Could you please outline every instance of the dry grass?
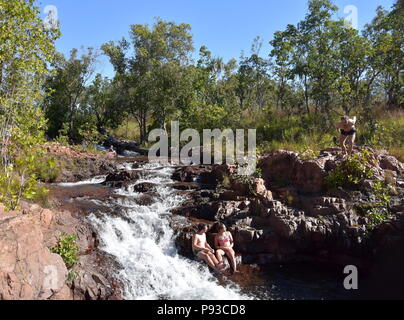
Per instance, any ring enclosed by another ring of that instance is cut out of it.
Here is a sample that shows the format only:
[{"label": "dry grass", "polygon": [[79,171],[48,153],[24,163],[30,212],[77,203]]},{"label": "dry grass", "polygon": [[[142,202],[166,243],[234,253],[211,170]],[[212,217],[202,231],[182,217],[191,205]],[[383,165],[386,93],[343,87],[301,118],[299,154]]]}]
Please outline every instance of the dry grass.
[{"label": "dry grass", "polygon": [[138,124],[136,120],[134,119],[129,119],[128,121],[124,121],[120,126],[112,131],[112,134],[119,139],[138,141],[140,136],[140,132]]}]

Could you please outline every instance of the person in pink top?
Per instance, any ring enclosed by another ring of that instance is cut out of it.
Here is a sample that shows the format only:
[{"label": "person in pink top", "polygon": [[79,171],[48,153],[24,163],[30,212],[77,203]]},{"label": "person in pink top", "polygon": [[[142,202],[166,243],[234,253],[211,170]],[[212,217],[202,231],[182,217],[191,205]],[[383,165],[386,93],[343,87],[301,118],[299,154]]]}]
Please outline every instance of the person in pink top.
[{"label": "person in pink top", "polygon": [[233,249],[234,243],[233,238],[231,233],[227,231],[226,227],[223,223],[219,223],[217,228],[218,233],[216,234],[214,239],[214,243],[216,250],[216,256],[219,262],[219,263],[223,263],[223,257],[225,254],[228,258],[233,271],[233,274],[238,273],[236,261],[235,251]]}]

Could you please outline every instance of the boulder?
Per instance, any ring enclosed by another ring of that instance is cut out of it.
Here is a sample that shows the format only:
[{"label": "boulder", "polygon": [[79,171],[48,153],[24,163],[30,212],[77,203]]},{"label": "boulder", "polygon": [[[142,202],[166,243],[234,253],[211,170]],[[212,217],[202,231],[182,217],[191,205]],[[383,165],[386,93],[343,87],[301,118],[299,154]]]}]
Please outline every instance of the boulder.
[{"label": "boulder", "polygon": [[398,174],[402,174],[404,171],[404,164],[402,163],[394,157],[389,155],[380,155],[378,161],[379,159],[379,164],[382,169],[387,170],[395,171]]},{"label": "boulder", "polygon": [[199,189],[199,186],[196,184],[188,182],[175,182],[177,183],[168,184],[168,186],[173,188],[177,190],[194,190]]},{"label": "boulder", "polygon": [[292,174],[292,178],[291,182],[299,188],[302,192],[307,193],[317,193],[321,192],[324,188],[325,168],[324,170],[325,161],[319,160],[310,160],[308,161],[297,161],[295,164],[294,169]]},{"label": "boulder", "polygon": [[[50,252],[44,242],[44,238],[40,223],[37,219],[32,219],[32,215],[25,215],[12,218],[10,222],[0,224],[0,299],[9,300],[34,300],[51,299],[54,294],[62,291],[68,271],[62,259],[59,255]],[[43,222],[48,225],[48,219]]]},{"label": "boulder", "polygon": [[172,179],[177,181],[184,182],[193,182],[197,180],[198,176],[205,172],[208,172],[209,170],[207,166],[184,166],[186,167],[181,167],[176,169],[172,176]]},{"label": "boulder", "polygon": [[289,151],[282,150],[278,150],[267,156],[260,158],[258,165],[262,170],[263,177],[267,183],[269,182],[273,182],[277,184],[284,185],[289,184],[293,176],[293,171],[295,166],[298,161],[298,153]]},{"label": "boulder", "polygon": [[274,184],[281,187],[288,185],[296,185],[300,191],[307,193],[316,193],[322,191],[324,187],[325,167],[327,158],[312,160],[303,160],[299,159],[298,153],[284,150],[278,150],[271,154],[260,159],[258,165],[262,170],[263,177],[267,185],[272,185]]},{"label": "boulder", "polygon": [[133,199],[138,205],[145,206],[149,206],[156,202],[156,200],[157,194],[155,194],[152,192],[148,193],[144,193],[139,197],[134,197]]},{"label": "boulder", "polygon": [[346,211],[347,207],[345,199],[330,197],[301,197],[301,206],[307,215],[316,217],[319,216],[331,215]]},{"label": "boulder", "polygon": [[156,184],[149,182],[141,182],[143,183],[139,183],[135,185],[134,184],[133,190],[136,192],[143,193],[148,192],[155,191],[155,190],[157,186]]}]

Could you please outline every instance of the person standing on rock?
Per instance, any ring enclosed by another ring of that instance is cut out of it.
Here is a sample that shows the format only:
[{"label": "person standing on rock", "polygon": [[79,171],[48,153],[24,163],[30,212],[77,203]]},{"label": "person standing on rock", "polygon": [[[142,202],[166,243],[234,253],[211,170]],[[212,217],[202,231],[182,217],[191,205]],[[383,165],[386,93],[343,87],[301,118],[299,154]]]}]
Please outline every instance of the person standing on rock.
[{"label": "person standing on rock", "polygon": [[206,233],[208,230],[207,224],[200,223],[197,227],[197,233],[193,236],[192,241],[192,250],[194,255],[197,259],[205,261],[214,271],[220,272],[223,267],[223,264],[219,263],[215,255],[215,251],[211,248],[206,239]]},{"label": "person standing on rock", "polygon": [[225,254],[228,258],[233,271],[233,274],[238,273],[235,252],[233,249],[234,243],[233,238],[231,233],[227,231],[226,227],[223,223],[219,223],[217,227],[218,232],[215,236],[214,242],[216,249],[216,255],[219,263],[223,263],[223,257]]},{"label": "person standing on rock", "polygon": [[339,129],[340,136],[339,140],[340,146],[342,150],[343,155],[347,155],[347,151],[345,143],[347,142],[348,144],[348,155],[352,157],[353,150],[353,146],[357,132],[355,127],[356,121],[356,116],[355,116],[351,119],[347,116],[343,116],[345,117],[341,117],[341,121],[335,125],[338,131]]}]

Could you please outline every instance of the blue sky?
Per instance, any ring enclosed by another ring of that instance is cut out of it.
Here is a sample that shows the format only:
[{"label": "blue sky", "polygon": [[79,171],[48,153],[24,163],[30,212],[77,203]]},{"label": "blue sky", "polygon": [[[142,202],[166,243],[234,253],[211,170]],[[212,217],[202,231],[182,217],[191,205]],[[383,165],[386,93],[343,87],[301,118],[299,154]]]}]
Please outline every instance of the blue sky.
[{"label": "blue sky", "polygon": [[[57,49],[67,55],[72,48],[89,47],[99,48],[102,44],[110,40],[117,40],[128,36],[129,25],[136,24],[153,23],[155,17],[160,17],[165,20],[189,23],[192,27],[192,31],[196,52],[201,45],[206,45],[213,55],[222,57],[226,60],[239,57],[242,50],[249,53],[252,42],[256,36],[260,36],[264,43],[262,50],[262,55],[267,55],[270,49],[268,42],[272,39],[273,33],[278,30],[282,30],[288,24],[294,24],[303,19],[307,11],[307,0],[113,0],[41,0],[36,3],[41,9],[42,18],[46,16],[44,11],[46,6],[51,5],[57,7],[57,15],[61,25],[62,36],[57,43]],[[349,5],[355,5],[358,9],[358,24],[360,29],[374,17],[376,7],[380,5],[389,9],[395,1],[391,0],[333,0],[340,9],[338,13],[339,17],[345,17],[344,8]],[[106,57],[100,57],[98,72],[110,77],[114,74]]]}]

